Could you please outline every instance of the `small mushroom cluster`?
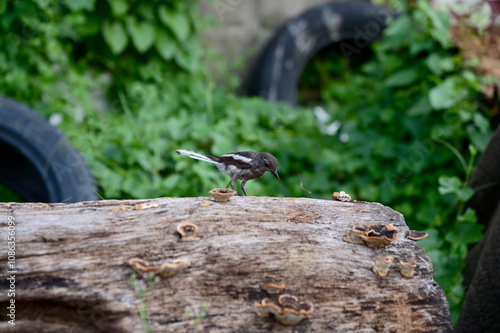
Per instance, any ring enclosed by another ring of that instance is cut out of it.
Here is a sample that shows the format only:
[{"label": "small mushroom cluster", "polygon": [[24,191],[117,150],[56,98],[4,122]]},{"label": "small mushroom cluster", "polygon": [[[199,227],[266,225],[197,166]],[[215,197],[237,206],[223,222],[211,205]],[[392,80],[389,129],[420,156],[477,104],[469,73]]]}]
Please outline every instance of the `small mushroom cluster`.
[{"label": "small mushroom cluster", "polygon": [[355,244],[362,244],[372,248],[379,248],[383,247],[392,242],[396,240],[398,234],[398,230],[391,224],[385,225],[373,225],[361,226],[363,225],[354,226],[349,232],[343,239],[344,241]]},{"label": "small mushroom cluster", "polygon": [[188,262],[170,263],[164,263],[160,265],[152,266],[146,261],[142,259],[138,258],[131,258],[128,263],[141,277],[146,276],[151,276],[169,277],[177,274],[185,268],[190,265]]},{"label": "small mushroom cluster", "polygon": [[271,299],[265,298],[259,303],[255,303],[257,315],[262,318],[267,317],[271,314],[273,315],[276,321],[285,325],[298,325],[301,321],[314,313],[314,305],[310,302],[299,302],[297,297],[292,295],[284,294],[278,298],[278,304],[274,303]]},{"label": "small mushroom cluster", "polygon": [[346,202],[351,201],[351,196],[343,191],[339,191],[341,192],[335,192],[332,194],[332,198],[333,200]]},{"label": "small mushroom cluster", "polygon": [[[385,257],[377,257],[374,262],[373,269],[374,273],[382,277],[386,276],[389,272],[390,266],[395,260],[395,256],[387,256]],[[409,262],[400,261],[400,272],[402,275],[410,278],[414,276],[415,272],[416,264],[408,263]]]},{"label": "small mushroom cluster", "polygon": [[[361,244],[373,248],[381,248],[396,240],[399,231],[391,224],[386,225],[358,225],[353,227],[343,239],[344,241],[355,244]],[[396,259],[395,257],[390,255],[383,257],[376,257],[374,263],[372,270],[378,275],[382,277],[386,276],[389,272],[390,267]],[[400,261],[400,271],[403,276],[409,277],[413,277],[415,273],[416,264]],[[426,238],[428,233],[411,230],[409,231],[408,238],[416,241]]]}]

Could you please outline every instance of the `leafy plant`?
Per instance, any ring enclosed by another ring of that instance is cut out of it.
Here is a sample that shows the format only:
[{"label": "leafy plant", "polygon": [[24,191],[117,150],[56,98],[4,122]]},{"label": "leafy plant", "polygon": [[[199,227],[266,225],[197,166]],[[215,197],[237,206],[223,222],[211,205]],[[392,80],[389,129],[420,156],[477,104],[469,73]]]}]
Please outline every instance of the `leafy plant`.
[{"label": "leafy plant", "polygon": [[160,280],[160,278],[146,275],[141,279],[138,278],[136,273],[133,273],[130,277],[128,281],[129,285],[134,289],[138,298],[140,302],[139,307],[139,312],[141,320],[144,326],[145,331],[148,333],[152,333],[152,328],[149,320],[147,308],[147,303],[148,295],[154,288]]},{"label": "leafy plant", "polygon": [[[83,121],[86,112],[101,111],[112,109],[121,110],[119,93],[124,93],[132,104],[142,104],[149,96],[148,84],[155,84],[155,76],[183,72],[193,73],[201,70],[203,50],[197,38],[197,32],[205,23],[191,5],[194,1],[158,1],[152,2],[119,0],[91,1],[24,0],[26,1],[0,2],[0,30],[5,37],[0,39],[0,92],[5,95],[26,102],[47,115],[61,114],[63,121]],[[111,103],[101,96],[103,91]]]}]

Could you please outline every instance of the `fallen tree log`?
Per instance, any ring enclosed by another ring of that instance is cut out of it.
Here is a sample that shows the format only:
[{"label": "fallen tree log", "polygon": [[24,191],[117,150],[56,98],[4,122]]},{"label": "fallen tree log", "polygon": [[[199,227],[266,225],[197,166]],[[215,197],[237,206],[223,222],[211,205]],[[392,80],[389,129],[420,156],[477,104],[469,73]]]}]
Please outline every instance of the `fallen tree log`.
[{"label": "fallen tree log", "polygon": [[[230,201],[219,203],[207,198],[161,198],[149,200],[100,201],[71,204],[14,203],[0,205],[2,250],[0,256],[2,262],[0,304],[3,320],[0,324],[1,332],[141,332],[150,324],[154,332],[402,332],[452,332],[451,318],[444,292],[432,278],[432,266],[428,256],[414,241],[407,239],[408,229],[401,214],[377,203],[331,201],[297,198],[233,197]],[[277,299],[260,288],[265,283],[286,284],[284,293],[297,296],[299,301],[310,301],[315,312],[296,326],[286,326],[275,321],[273,316],[262,318],[256,315],[255,305],[264,298]],[[134,271],[127,263],[132,258],[144,259],[153,264],[190,262],[178,275],[162,278],[143,296],[131,287],[130,278]],[[370,248],[364,245],[347,243],[342,239],[354,225],[393,224],[398,231],[396,241],[382,248]],[[187,221],[199,227],[200,241],[182,242],[176,229],[178,225]],[[389,256],[396,258],[385,277],[375,274],[372,269],[375,258]],[[414,263],[418,266],[412,279],[399,273],[399,261]],[[10,230],[15,232],[15,258],[9,255],[7,240]],[[13,299],[15,306],[15,327],[7,315]],[[13,286],[11,276],[15,277],[15,297],[9,297],[7,291]],[[142,304],[147,310],[144,323],[139,314]]]}]

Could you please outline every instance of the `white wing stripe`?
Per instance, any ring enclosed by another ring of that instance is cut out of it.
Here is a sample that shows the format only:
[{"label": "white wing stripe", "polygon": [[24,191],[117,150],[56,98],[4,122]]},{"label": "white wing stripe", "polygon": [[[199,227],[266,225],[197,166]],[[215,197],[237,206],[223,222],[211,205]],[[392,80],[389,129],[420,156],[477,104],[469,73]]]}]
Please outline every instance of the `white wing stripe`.
[{"label": "white wing stripe", "polygon": [[232,157],[236,160],[238,160],[247,163],[249,163],[253,160],[250,158],[246,157],[236,154],[226,154],[221,156],[226,157]]}]

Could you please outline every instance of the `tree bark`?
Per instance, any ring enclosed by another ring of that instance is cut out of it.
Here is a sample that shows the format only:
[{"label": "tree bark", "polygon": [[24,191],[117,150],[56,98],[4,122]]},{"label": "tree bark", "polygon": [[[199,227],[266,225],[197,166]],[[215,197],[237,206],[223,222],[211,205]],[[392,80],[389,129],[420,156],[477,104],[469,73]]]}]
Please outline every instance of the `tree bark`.
[{"label": "tree bark", "polygon": [[468,204],[476,211],[479,223],[483,224],[487,227],[480,242],[470,249],[465,260],[466,266],[463,272],[464,277],[465,297],[460,315],[455,329],[457,333],[477,331],[478,332],[500,332],[500,259],[500,249],[498,245],[498,240],[500,236],[500,176],[498,172],[500,168],[500,127],[497,126],[495,132],[479,160],[468,185],[477,191]]},{"label": "tree bark", "polygon": [[[1,275],[0,310],[4,321],[0,322],[0,332],[142,332],[145,327],[139,315],[140,304],[146,304],[148,320],[154,332],[429,332],[452,332],[451,316],[444,292],[432,278],[432,265],[425,251],[407,238],[408,228],[401,214],[378,203],[342,202],[300,198],[237,197],[223,203],[201,198],[161,198],[149,200],[101,201],[65,204],[15,203],[0,205]],[[313,303],[316,312],[295,327],[276,323],[273,317],[261,318],[256,315],[254,304],[269,296],[259,287],[266,283],[286,284],[285,293]],[[190,266],[174,276],[163,278],[141,299],[128,281],[134,270],[126,263],[133,257],[141,258],[153,264],[189,262]],[[347,243],[342,239],[354,225],[393,224],[398,230],[397,240],[384,248],[374,249],[363,245]],[[185,222],[197,224],[202,239],[194,242],[181,242],[176,226]],[[372,270],[375,257],[396,256],[387,277],[378,276]],[[8,221],[15,224],[15,266],[8,267]],[[399,273],[399,261],[417,263],[415,276],[409,279]],[[15,326],[8,323],[7,308],[15,298]],[[15,275],[15,297],[7,296],[12,280],[6,279]],[[197,318],[187,307],[195,310],[205,304],[207,308]]]}]

